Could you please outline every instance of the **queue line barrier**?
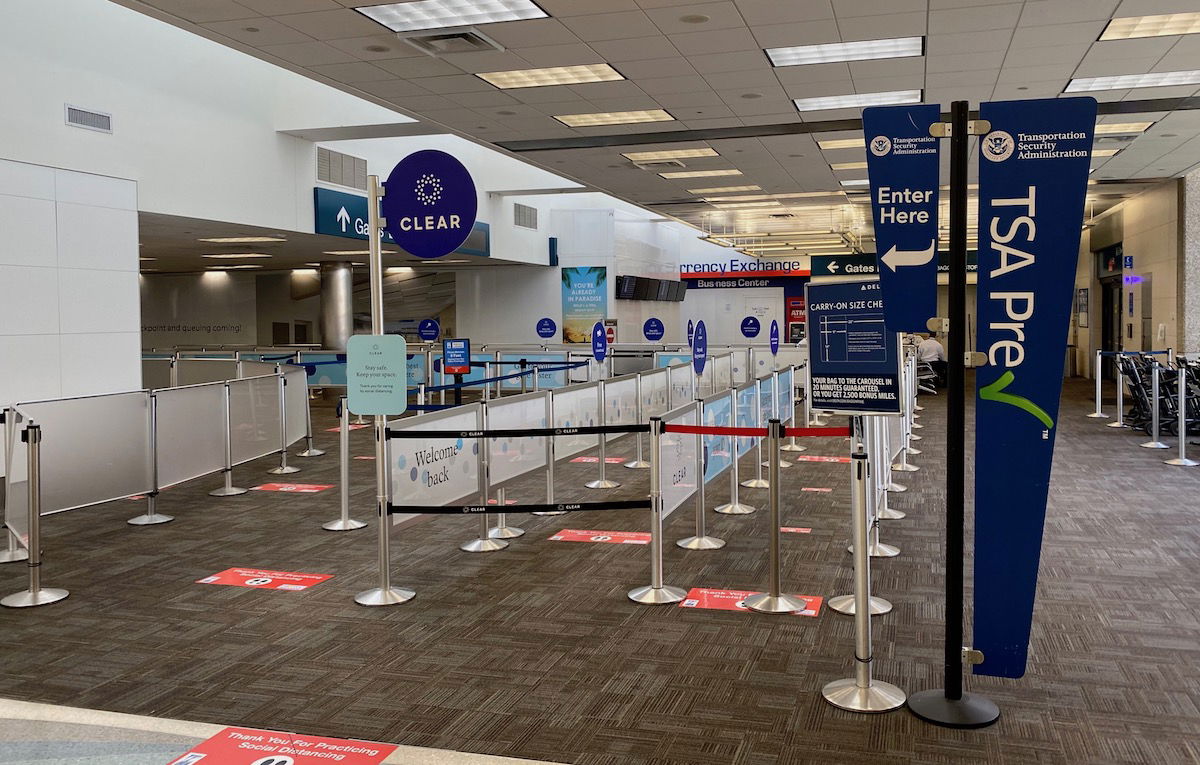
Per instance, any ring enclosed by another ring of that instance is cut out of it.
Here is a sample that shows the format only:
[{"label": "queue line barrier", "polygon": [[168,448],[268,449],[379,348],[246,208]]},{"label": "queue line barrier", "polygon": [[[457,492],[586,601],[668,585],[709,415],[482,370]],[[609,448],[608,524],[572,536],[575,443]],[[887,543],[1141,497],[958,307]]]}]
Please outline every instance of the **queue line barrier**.
[{"label": "queue line barrier", "polygon": [[[1162,351],[1130,351],[1114,352],[1096,351],[1096,410],[1086,416],[1095,419],[1110,419],[1102,410],[1100,365],[1105,357],[1114,358],[1116,375],[1116,419],[1105,426],[1111,429],[1125,430],[1136,427],[1144,431],[1150,439],[1137,445],[1145,449],[1164,450],[1171,447],[1161,439],[1164,428],[1177,438],[1177,457],[1162,461],[1169,466],[1195,467],[1200,463],[1187,456],[1188,431],[1200,422],[1200,365],[1183,354],[1176,354],[1172,348]],[[1124,397],[1127,386],[1133,398],[1133,405],[1127,414]],[[1165,364],[1156,357],[1168,356]]]}]

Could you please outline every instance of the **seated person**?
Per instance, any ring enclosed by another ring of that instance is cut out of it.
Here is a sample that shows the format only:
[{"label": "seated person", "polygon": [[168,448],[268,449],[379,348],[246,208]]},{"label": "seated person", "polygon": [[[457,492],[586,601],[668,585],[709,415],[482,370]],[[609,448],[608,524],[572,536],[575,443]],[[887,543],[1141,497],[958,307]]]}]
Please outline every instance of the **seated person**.
[{"label": "seated person", "polygon": [[947,357],[943,346],[934,336],[924,335],[924,339],[918,344],[916,353],[918,362],[928,362],[937,376],[936,387],[944,387],[947,373]]}]

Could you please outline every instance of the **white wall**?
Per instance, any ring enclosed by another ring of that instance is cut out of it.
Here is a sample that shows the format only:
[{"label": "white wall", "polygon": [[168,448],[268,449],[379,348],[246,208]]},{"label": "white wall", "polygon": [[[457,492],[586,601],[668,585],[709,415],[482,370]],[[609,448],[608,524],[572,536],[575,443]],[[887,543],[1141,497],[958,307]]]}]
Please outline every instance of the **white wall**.
[{"label": "white wall", "polygon": [[138,294],[137,185],[131,181],[0,160],[0,370],[0,405],[26,400],[85,395],[135,389],[141,384]]},{"label": "white wall", "polygon": [[[763,343],[768,341],[771,320],[779,322],[781,336],[786,337],[786,320],[784,287],[768,287],[764,288],[721,288],[689,289],[682,307],[683,321],[683,334],[673,339],[681,342],[686,341],[686,320],[704,321],[709,342],[715,344],[739,344],[748,342]],[[743,318],[752,315],[759,319],[761,327],[760,334],[750,342],[743,336],[740,329]]]}]

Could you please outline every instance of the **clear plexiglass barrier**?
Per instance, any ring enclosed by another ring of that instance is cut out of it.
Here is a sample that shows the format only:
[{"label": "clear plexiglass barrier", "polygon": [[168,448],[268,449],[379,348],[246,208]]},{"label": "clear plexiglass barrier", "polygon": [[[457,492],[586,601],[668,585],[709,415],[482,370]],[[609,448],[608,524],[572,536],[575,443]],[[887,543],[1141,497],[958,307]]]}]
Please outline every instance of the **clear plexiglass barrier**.
[{"label": "clear plexiglass barrier", "polygon": [[[546,468],[546,437],[505,436],[488,439],[490,478],[493,484],[498,484],[536,470]],[[487,405],[487,428],[495,430],[548,427],[547,412],[548,404],[547,399],[548,393],[536,392],[490,401]]]},{"label": "clear plexiglass barrier", "polygon": [[280,383],[276,375],[228,381],[231,429],[230,438],[232,462],[236,465],[277,452],[280,447]]},{"label": "clear plexiglass barrier", "polygon": [[224,440],[226,428],[223,415],[224,382],[159,390],[153,393],[156,403],[158,481],[161,488],[222,470],[225,466]]},{"label": "clear plexiglass barrier", "polygon": [[199,358],[181,358],[176,363],[176,384],[181,386],[234,379],[238,377],[238,362],[231,359]]}]

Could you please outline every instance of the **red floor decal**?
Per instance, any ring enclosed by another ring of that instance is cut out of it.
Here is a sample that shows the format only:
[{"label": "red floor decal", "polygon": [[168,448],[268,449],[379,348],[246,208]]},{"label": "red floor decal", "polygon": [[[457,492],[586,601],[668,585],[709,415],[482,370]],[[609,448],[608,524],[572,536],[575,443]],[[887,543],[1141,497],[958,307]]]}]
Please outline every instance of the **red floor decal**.
[{"label": "red floor decal", "polygon": [[301,493],[317,493],[331,488],[335,485],[290,484],[292,483],[269,483],[254,487],[250,490],[263,491]]},{"label": "red floor decal", "polygon": [[807,534],[811,533],[812,529],[804,527],[780,527],[781,532],[788,533],[796,533]]},{"label": "red floor decal", "polygon": [[[595,456],[580,456],[569,460],[573,463],[587,463],[596,464],[600,460]],[[608,464],[620,464],[629,460],[625,457],[606,457],[605,462]]]},{"label": "red floor decal", "polygon": [[796,461],[831,463],[841,463],[848,464],[852,460],[848,457],[836,457],[812,455],[801,455],[790,458]]},{"label": "red floor decal", "polygon": [[633,532],[586,530],[564,529],[548,538],[552,541],[587,542],[618,544],[631,544],[642,545],[650,543],[650,534],[646,532]]},{"label": "red floor decal", "polygon": [[[700,588],[692,588],[678,606],[686,608],[694,608],[737,611],[749,611],[742,603],[746,597],[756,593],[752,591],[724,590]],[[809,616],[817,616],[823,600],[821,596],[811,596],[797,595],[796,597],[803,599],[808,606],[804,609],[792,613],[796,615]]]},{"label": "red floor decal", "polygon": [[203,583],[255,588],[287,590],[304,590],[333,577],[329,575],[265,570],[245,568],[231,568],[201,579],[195,583]]},{"label": "red floor decal", "polygon": [[[506,499],[505,505],[516,505],[518,501],[510,499]],[[487,502],[488,505],[494,505],[497,503],[496,499],[488,499]]]},{"label": "red floor decal", "polygon": [[344,765],[378,765],[399,747],[395,745],[364,741],[347,740],[252,729],[230,727],[194,747],[187,753],[171,761],[169,765],[310,765],[334,762]]},{"label": "red floor decal", "polygon": [[[350,431],[371,427],[371,425],[366,423],[362,424],[353,424],[353,423],[348,426]],[[324,432],[333,432],[335,433],[340,432],[340,426],[336,426],[328,429]]]},{"label": "red floor decal", "polygon": [[814,492],[827,493],[832,491],[832,488],[807,487],[803,487],[801,491],[808,492]]}]

